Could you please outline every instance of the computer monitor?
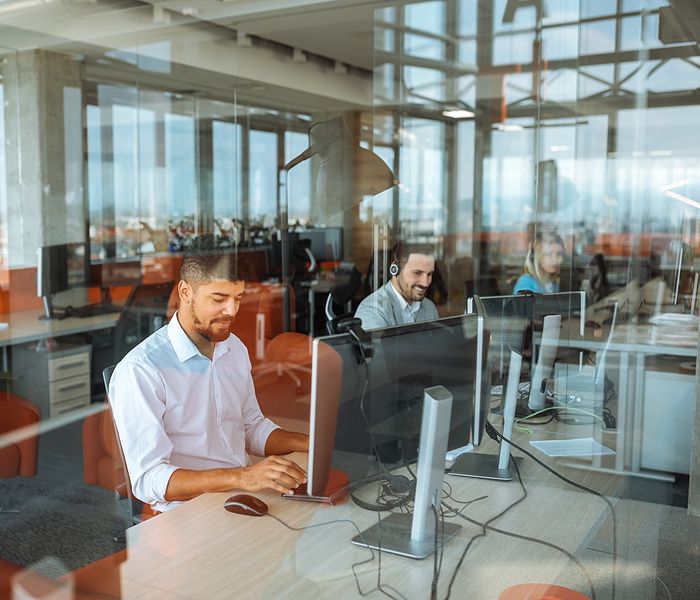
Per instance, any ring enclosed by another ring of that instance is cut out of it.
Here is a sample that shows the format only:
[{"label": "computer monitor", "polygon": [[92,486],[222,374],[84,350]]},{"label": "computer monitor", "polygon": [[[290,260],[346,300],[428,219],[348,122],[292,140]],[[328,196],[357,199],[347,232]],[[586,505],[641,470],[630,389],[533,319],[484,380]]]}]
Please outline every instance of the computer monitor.
[{"label": "computer monitor", "polygon": [[[568,318],[575,322],[579,335],[583,335],[585,322],[585,291],[542,294],[528,294],[468,298],[467,311],[482,314],[486,320],[486,327],[492,332],[489,359],[493,372],[500,375],[497,383],[503,383],[511,349],[523,354],[522,367],[523,379],[529,379],[529,385],[523,387],[518,399],[516,414],[522,416],[544,407],[545,396],[542,387],[542,381],[551,376],[558,346],[559,334],[562,320]],[[533,356],[534,347],[540,348],[537,355]],[[477,298],[481,310],[475,306]],[[535,344],[537,336],[540,344]]]},{"label": "computer monitor", "polygon": [[343,260],[344,256],[343,227],[328,227],[326,228],[310,229],[297,232],[300,239],[309,239],[311,242],[310,250],[317,262],[339,262]]},{"label": "computer monitor", "polygon": [[250,264],[253,270],[254,274],[252,281],[262,282],[269,276],[270,272],[269,249],[267,246],[257,246],[253,247],[240,247],[234,250],[240,257],[244,257]]},{"label": "computer monitor", "polygon": [[[482,438],[487,410],[488,378],[485,368],[489,333],[483,329],[483,319],[475,315],[462,315],[438,320],[363,332],[367,339],[361,341],[351,333],[314,339],[313,346],[310,436],[307,491],[312,497],[328,495],[327,483],[332,466],[347,473],[351,486],[372,480],[373,476],[385,474],[393,467],[405,465],[418,459],[418,478],[415,484],[414,516],[393,514],[353,539],[353,543],[375,547],[380,543],[383,550],[414,558],[423,558],[461,529],[454,524],[445,524],[438,541],[434,540],[435,524],[430,520],[431,506],[440,503],[446,449],[464,446],[469,441],[478,446]],[[392,531],[392,541],[382,538],[381,526]],[[371,361],[364,346],[371,347]]]},{"label": "computer monitor", "polygon": [[96,262],[92,262],[90,266],[90,286],[101,288],[101,304],[106,307],[113,307],[111,292],[112,287],[121,286],[136,286],[141,284],[143,279],[142,272],[142,266],[140,258],[132,258],[118,259],[114,258]]},{"label": "computer monitor", "polygon": [[367,331],[373,351],[371,361],[363,361],[356,341],[350,333],[316,338],[313,343],[309,466],[307,489],[310,495],[323,495],[331,466],[346,472],[352,486],[386,469],[415,461],[418,453],[424,389],[443,385],[453,396],[447,449],[462,447],[470,442],[477,446],[482,438],[488,407],[489,379],[485,371],[488,333],[483,331],[483,320],[475,315],[462,315],[433,321]]},{"label": "computer monitor", "polygon": [[72,289],[80,287],[84,288],[88,286],[89,278],[89,251],[87,242],[61,244],[41,247],[38,251],[37,272],[37,294],[43,301],[45,314],[45,318],[54,318],[52,301],[55,294]]}]

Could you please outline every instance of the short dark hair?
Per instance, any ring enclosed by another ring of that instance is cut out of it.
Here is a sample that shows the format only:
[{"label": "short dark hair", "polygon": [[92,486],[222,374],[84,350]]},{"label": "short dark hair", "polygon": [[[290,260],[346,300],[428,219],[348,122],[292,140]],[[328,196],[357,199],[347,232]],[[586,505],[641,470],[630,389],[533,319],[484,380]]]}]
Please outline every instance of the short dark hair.
[{"label": "short dark hair", "polygon": [[391,256],[392,260],[402,268],[405,266],[411,254],[420,254],[434,257],[435,253],[434,248],[428,244],[424,244],[398,241],[393,247]]},{"label": "short dark hair", "polygon": [[215,244],[209,236],[203,236],[195,239],[185,254],[180,271],[180,278],[191,285],[207,283],[215,279],[234,281],[249,281],[255,278],[252,266],[245,256],[238,253],[236,248],[222,250],[216,248]]}]

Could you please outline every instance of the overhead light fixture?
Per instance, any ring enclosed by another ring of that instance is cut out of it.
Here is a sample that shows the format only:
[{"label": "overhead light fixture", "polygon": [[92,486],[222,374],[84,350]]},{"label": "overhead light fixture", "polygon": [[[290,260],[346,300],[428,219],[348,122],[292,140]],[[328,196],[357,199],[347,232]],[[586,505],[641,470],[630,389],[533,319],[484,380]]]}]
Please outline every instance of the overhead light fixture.
[{"label": "overhead light fixture", "polygon": [[464,109],[453,109],[451,110],[446,110],[442,111],[442,115],[449,118],[456,119],[469,119],[475,117],[475,113],[471,111]]},{"label": "overhead light fixture", "polygon": [[660,191],[664,191],[664,192],[672,190],[687,184],[689,180],[690,179],[686,178],[666,185],[660,188]]},{"label": "overhead light fixture", "polygon": [[667,196],[684,203],[700,210],[700,202],[695,201],[687,197],[672,191],[666,191],[665,193]]},{"label": "overhead light fixture", "polygon": [[522,125],[514,124],[505,124],[501,123],[496,126],[497,130],[506,132],[521,131],[524,129]]}]

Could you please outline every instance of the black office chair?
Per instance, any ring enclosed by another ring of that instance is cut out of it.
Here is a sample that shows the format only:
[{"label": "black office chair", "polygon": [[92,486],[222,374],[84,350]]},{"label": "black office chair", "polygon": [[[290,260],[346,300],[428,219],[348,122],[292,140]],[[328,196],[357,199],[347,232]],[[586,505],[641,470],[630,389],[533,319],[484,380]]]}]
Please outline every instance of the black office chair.
[{"label": "black office chair", "polygon": [[151,284],[142,284],[134,286],[126,302],[115,327],[114,334],[114,363],[120,361],[126,354],[143,340],[165,324],[166,320],[168,302],[173,286],[172,282]]},{"label": "black office chair", "polygon": [[338,325],[341,321],[352,318],[353,314],[351,304],[352,300],[362,285],[362,278],[360,272],[356,267],[352,267],[342,268],[337,271],[335,284],[328,295],[325,307],[325,311],[327,319],[326,328],[330,335],[338,334]]}]

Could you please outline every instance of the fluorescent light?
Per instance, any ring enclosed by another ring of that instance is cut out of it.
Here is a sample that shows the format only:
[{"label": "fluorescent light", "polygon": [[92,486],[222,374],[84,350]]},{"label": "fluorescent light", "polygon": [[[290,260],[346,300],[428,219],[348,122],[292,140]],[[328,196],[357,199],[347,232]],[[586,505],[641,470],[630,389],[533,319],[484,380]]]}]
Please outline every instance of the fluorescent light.
[{"label": "fluorescent light", "polygon": [[524,130],[522,125],[514,124],[497,124],[496,128],[501,131],[520,131]]},{"label": "fluorescent light", "polygon": [[570,147],[566,145],[554,145],[550,147],[550,151],[553,152],[565,152],[570,150]]},{"label": "fluorescent light", "polygon": [[660,188],[660,191],[664,191],[665,192],[682,186],[687,184],[690,181],[687,178],[676,182],[674,182]]},{"label": "fluorescent light", "polygon": [[700,202],[695,201],[687,197],[672,191],[666,191],[666,195],[672,198],[687,204],[695,208],[700,209]]},{"label": "fluorescent light", "polygon": [[475,117],[475,113],[471,111],[463,109],[455,109],[451,110],[446,110],[442,112],[443,116],[454,119],[467,119]]},{"label": "fluorescent light", "polygon": [[649,154],[654,157],[663,156],[671,156],[672,154],[671,150],[651,150]]}]

